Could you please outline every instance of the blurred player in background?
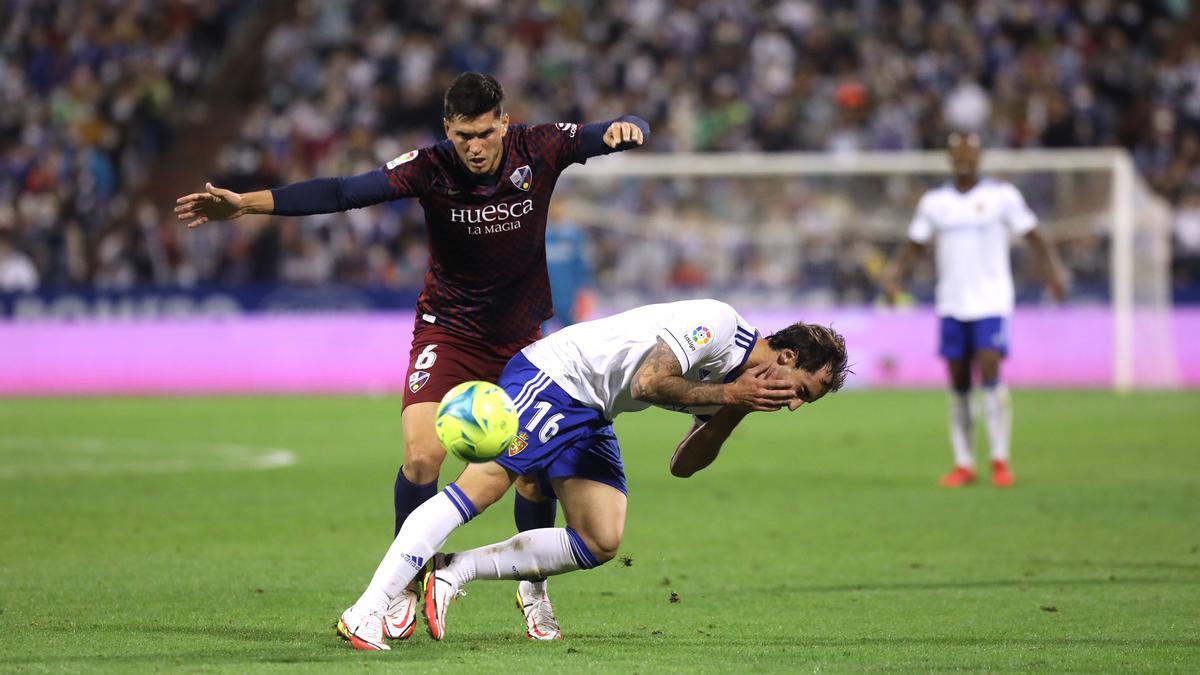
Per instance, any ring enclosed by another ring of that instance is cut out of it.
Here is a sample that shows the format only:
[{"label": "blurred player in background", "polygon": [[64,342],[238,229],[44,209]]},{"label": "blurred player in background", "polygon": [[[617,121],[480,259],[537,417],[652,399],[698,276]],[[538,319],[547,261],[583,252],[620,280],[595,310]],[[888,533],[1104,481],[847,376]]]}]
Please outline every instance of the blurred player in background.
[{"label": "blurred player in background", "polygon": [[[694,415],[693,425],[673,454],[670,473],[685,478],[711,464],[735,427],[751,411],[795,410],[841,388],[848,369],[844,338],[828,328],[798,322],[763,339],[730,305],[714,300],[692,300],[644,306],[614,316],[570,326],[525,348],[510,361],[499,381],[517,405],[521,432],[505,454],[490,462],[468,465],[459,478],[413,513],[387,552],[363,596],[339,619],[337,631],[358,650],[388,649],[383,640],[383,611],[429,561],[433,561],[426,575],[424,613],[433,639],[444,638],[446,608],[466,583],[476,579],[533,579],[597,566],[615,557],[623,535],[627,503],[624,468],[612,421],[619,413],[642,411],[653,405]],[[519,476],[535,476],[542,489],[561,498],[568,527],[527,530],[506,541],[445,557],[435,555],[451,533],[501,498]]]},{"label": "blurred player in background", "polygon": [[955,489],[975,482],[974,434],[970,397],[973,370],[978,367],[982,388],[983,410],[991,454],[992,484],[1009,488],[1015,480],[1010,464],[1011,404],[1007,388],[1002,384],[1000,366],[1008,347],[1008,326],[1014,306],[1014,291],[1009,252],[1009,234],[1023,236],[1036,252],[1048,289],[1056,301],[1064,297],[1064,276],[1055,250],[1036,229],[1037,219],[1013,184],[979,176],[981,144],[977,134],[953,134],[949,137],[949,150],[954,180],[923,194],[908,231],[908,239],[896,256],[884,277],[883,288],[887,300],[893,304],[902,290],[901,283],[929,242],[936,242],[936,310],[940,320],[940,354],[947,362],[952,393],[950,404],[950,433],[955,468],[941,479],[941,485]]},{"label": "blurred player in background", "polygon": [[[646,122],[632,115],[592,124],[565,123],[511,126],[502,105],[504,95],[500,84],[492,77],[469,71],[458,76],[444,94],[444,128],[447,140],[402,154],[376,170],[356,176],[313,179],[269,190],[239,194],[207,184],[205,192],[181,196],[174,211],[191,227],[250,214],[297,216],[348,210],[403,198],[418,198],[424,209],[430,248],[429,266],[418,302],[403,409],[404,461],[397,475],[394,490],[395,532],[399,532],[410,512],[437,492],[437,477],[446,455],[434,431],[435,411],[442,396],[455,385],[468,380],[497,381],[510,357],[540,336],[540,324],[552,315],[551,293],[547,278],[545,238],[547,212],[558,175],[573,163],[584,163],[588,158],[642,145],[650,130]],[[514,514],[519,531],[554,526],[556,503],[540,496],[535,485],[519,485]],[[523,604],[539,607],[538,614],[525,613],[530,636],[551,639],[559,632],[542,580],[520,584]],[[414,629],[417,587],[395,596],[387,617],[388,637],[406,639]]]},{"label": "blurred player in background", "polygon": [[543,332],[547,333],[588,319],[594,305],[593,272],[593,262],[590,244],[585,230],[577,223],[569,219],[563,203],[561,199],[554,201],[551,206],[546,235],[547,268],[554,304],[554,317],[543,324]]}]

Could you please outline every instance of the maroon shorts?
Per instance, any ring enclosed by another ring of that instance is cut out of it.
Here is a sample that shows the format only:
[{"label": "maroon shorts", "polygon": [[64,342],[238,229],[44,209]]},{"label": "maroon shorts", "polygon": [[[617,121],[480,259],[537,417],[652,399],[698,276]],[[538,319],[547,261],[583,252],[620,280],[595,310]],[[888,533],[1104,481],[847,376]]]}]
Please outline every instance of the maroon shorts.
[{"label": "maroon shorts", "polygon": [[462,382],[476,379],[496,383],[509,359],[524,347],[541,337],[540,329],[527,339],[503,345],[492,344],[482,338],[460,335],[424,321],[418,317],[414,327],[403,407],[422,402],[439,402],[446,392]]}]

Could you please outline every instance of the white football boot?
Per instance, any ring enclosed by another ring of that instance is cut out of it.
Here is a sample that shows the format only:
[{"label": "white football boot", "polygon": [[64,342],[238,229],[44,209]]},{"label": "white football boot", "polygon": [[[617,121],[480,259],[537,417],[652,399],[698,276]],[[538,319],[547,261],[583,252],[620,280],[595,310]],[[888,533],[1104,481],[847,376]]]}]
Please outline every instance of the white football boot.
[{"label": "white football boot", "polygon": [[416,623],[416,616],[419,595],[417,591],[419,587],[414,583],[405,588],[391,603],[384,614],[383,631],[386,638],[403,640],[409,638],[414,631]]},{"label": "white football boot", "polygon": [[448,606],[458,598],[467,594],[461,589],[459,580],[455,575],[446,573],[445,568],[453,558],[453,554],[445,555],[439,553],[430,561],[428,570],[424,579],[424,599],[423,612],[431,638],[440,641],[446,636],[446,613]]},{"label": "white football boot", "polygon": [[525,616],[527,630],[526,634],[529,639],[538,640],[551,640],[562,639],[561,629],[555,617],[552,605],[546,592],[546,580],[537,584],[524,580],[519,582],[517,593],[517,605]]},{"label": "white football boot", "polygon": [[352,606],[342,614],[337,624],[337,633],[351,644],[355,649],[372,651],[381,650],[390,650],[389,646],[385,643],[383,631],[383,615],[378,612],[359,612]]}]

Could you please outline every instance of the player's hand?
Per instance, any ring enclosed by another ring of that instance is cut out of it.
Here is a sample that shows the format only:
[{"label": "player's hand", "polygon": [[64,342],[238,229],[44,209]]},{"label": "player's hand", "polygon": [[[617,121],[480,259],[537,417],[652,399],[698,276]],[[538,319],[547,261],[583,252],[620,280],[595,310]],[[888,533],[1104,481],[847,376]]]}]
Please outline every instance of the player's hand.
[{"label": "player's hand", "polygon": [[187,228],[193,228],[212,220],[227,220],[237,218],[245,213],[242,195],[228,190],[215,187],[210,183],[206,183],[206,192],[194,193],[180,197],[174,210],[180,220],[188,221]]},{"label": "player's hand", "polygon": [[603,141],[609,148],[616,148],[620,145],[628,143],[632,143],[638,146],[642,145],[644,140],[642,131],[637,125],[627,122],[614,122],[608,128],[603,137]]},{"label": "player's hand", "polygon": [[778,378],[773,364],[766,363],[746,370],[736,379],[727,386],[728,405],[756,411],[774,411],[786,406],[796,395],[794,386],[789,380]]}]

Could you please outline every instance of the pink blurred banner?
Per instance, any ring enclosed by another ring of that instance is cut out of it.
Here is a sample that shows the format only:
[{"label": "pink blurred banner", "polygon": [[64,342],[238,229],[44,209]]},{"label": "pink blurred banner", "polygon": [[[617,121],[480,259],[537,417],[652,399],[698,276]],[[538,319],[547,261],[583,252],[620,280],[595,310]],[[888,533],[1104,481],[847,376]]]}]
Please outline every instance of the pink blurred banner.
[{"label": "pink blurred banner", "polygon": [[[404,391],[413,314],[399,312],[378,314],[267,315],[217,319],[191,318],[165,320],[60,322],[45,321],[0,323],[0,395],[198,394],[213,393],[376,393]],[[800,319],[832,325],[845,335],[855,372],[849,385],[860,387],[941,387],[945,383],[944,366],[936,355],[937,319],[929,309],[885,313],[869,307],[836,310],[744,311],[744,317],[766,333]],[[1011,352],[1005,368],[1006,379],[1015,386],[1104,388],[1112,385],[1112,317],[1106,308],[1019,309],[1011,327]],[[1200,308],[1181,308],[1150,330],[1144,321],[1138,322],[1135,367],[1141,385],[1200,387]]]}]

